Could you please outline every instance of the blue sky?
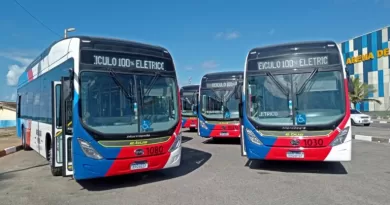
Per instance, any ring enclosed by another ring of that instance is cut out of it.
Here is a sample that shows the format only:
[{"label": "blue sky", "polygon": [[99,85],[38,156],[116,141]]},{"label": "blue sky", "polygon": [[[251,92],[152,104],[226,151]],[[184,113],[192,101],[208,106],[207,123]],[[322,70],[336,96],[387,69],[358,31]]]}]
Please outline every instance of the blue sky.
[{"label": "blue sky", "polygon": [[110,1],[74,0],[61,1],[45,0],[18,0],[25,8],[60,36],[55,35],[35,20],[12,0],[2,0],[0,8],[0,100],[15,100],[16,87],[14,86],[21,72],[29,62],[54,41],[62,37],[64,28],[75,27],[77,30],[69,35],[94,35],[129,39],[149,43],[161,45],[169,49],[175,60],[181,86],[188,83],[188,78],[192,76],[192,84],[198,83],[202,75],[208,72],[231,70],[243,70],[246,53],[253,47],[290,41],[330,39],[340,42],[389,25],[388,14],[390,10],[390,0],[327,0],[317,1],[309,0],[235,1],[231,0],[163,1],[152,0],[144,1],[114,0]]}]

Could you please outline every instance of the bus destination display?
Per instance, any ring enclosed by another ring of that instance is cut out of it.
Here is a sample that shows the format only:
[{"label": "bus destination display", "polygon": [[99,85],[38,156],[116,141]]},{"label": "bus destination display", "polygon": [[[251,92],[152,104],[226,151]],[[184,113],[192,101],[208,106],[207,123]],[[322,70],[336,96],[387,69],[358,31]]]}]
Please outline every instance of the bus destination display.
[{"label": "bus destination display", "polygon": [[237,85],[237,81],[233,82],[221,82],[207,83],[206,86],[208,88],[224,88],[235,87]]},{"label": "bus destination display", "polygon": [[86,51],[82,51],[81,57],[82,59],[82,63],[91,64],[99,66],[118,67],[122,68],[139,69],[157,70],[162,71],[170,71],[173,69],[173,65],[168,61],[166,59],[162,59],[154,57],[147,56],[131,55],[119,53],[101,52]]},{"label": "bus destination display", "polygon": [[96,65],[100,65],[116,67],[134,68],[143,69],[166,70],[164,68],[164,62],[159,62],[147,60],[143,60],[126,58],[120,58],[108,56],[93,55],[94,59],[94,64]]},{"label": "bus destination display", "polygon": [[313,66],[318,66],[329,65],[328,56],[318,56],[316,57],[298,57],[287,59],[280,59],[264,61],[259,61],[257,62],[258,68],[259,70],[270,69],[278,69],[295,68],[299,68]]}]

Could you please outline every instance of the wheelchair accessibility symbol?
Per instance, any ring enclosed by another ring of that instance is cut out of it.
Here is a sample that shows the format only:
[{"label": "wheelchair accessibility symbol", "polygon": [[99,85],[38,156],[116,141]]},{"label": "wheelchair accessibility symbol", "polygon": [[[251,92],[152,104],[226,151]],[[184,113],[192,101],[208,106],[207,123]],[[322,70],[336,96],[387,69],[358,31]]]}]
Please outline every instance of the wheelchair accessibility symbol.
[{"label": "wheelchair accessibility symbol", "polygon": [[150,128],[151,122],[148,120],[143,120],[142,123],[142,129],[144,130],[148,130]]},{"label": "wheelchair accessibility symbol", "polygon": [[305,125],[306,123],[306,115],[302,114],[297,114],[296,119],[297,124],[300,125]]},{"label": "wheelchair accessibility symbol", "polygon": [[228,119],[230,119],[230,112],[226,112],[225,114],[225,118]]}]

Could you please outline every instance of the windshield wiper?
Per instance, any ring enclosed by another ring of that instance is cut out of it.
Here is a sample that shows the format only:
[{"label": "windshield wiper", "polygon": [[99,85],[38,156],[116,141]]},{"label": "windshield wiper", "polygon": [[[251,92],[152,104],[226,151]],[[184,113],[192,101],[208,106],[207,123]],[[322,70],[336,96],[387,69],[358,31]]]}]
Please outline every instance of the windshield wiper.
[{"label": "windshield wiper", "polygon": [[110,74],[112,78],[117,85],[118,86],[119,86],[124,93],[126,98],[130,99],[134,97],[135,96],[131,95],[128,93],[126,88],[118,79],[115,72],[110,68],[109,67]]},{"label": "windshield wiper", "polygon": [[296,93],[296,95],[300,95],[303,91],[306,86],[315,75],[316,74],[318,73],[318,68],[314,68],[316,69],[312,71],[310,75],[304,82],[301,87]]},{"label": "windshield wiper", "polygon": [[156,82],[157,80],[161,75],[158,71],[154,76],[150,83],[149,84],[146,89],[146,92],[143,93],[144,96],[149,94],[149,93]]},{"label": "windshield wiper", "polygon": [[289,96],[289,92],[286,90],[285,89],[276,79],[272,74],[271,72],[268,72],[266,73],[271,79],[278,87],[283,93],[284,94],[287,96]]}]

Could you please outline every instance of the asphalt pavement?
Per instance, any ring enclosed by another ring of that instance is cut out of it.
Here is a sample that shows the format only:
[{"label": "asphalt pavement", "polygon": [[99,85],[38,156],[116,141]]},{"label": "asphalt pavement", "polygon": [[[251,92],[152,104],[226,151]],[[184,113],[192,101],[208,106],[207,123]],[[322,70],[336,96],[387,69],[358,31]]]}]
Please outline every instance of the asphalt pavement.
[{"label": "asphalt pavement", "polygon": [[352,133],[355,135],[362,135],[380,137],[390,139],[390,126],[389,124],[385,124],[373,123],[371,125],[367,127],[365,126],[353,126],[352,129]]},{"label": "asphalt pavement", "polygon": [[239,140],[230,140],[217,143],[210,140],[202,139],[194,133],[185,132],[182,166],[175,170],[151,172],[151,173],[90,180],[79,184],[70,178],[52,177],[46,161],[33,151],[22,151],[0,158],[0,204],[9,205],[27,204],[31,205],[58,204],[92,204],[96,205],[105,204],[122,205],[161,204],[174,205],[178,204],[227,205],[248,204],[309,205],[362,204],[367,205],[374,204],[381,205],[388,204],[390,200],[389,192],[390,188],[390,144],[384,144],[360,141],[353,141],[353,158],[351,162],[341,163],[306,163],[276,162],[272,163],[250,162],[240,155]]}]

